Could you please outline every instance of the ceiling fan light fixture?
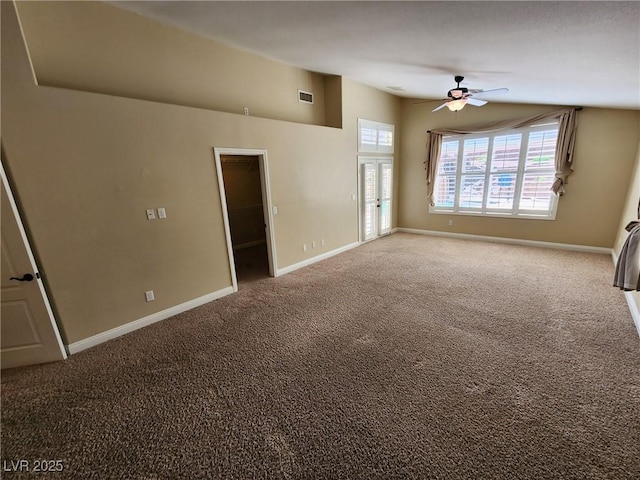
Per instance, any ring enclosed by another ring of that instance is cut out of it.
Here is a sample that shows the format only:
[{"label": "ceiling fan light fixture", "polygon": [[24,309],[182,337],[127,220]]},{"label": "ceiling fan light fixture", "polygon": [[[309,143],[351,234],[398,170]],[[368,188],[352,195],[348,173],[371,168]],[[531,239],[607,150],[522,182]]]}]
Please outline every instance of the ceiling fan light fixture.
[{"label": "ceiling fan light fixture", "polygon": [[467,99],[463,99],[459,99],[451,101],[447,103],[447,108],[451,111],[458,111],[462,110],[467,103]]}]

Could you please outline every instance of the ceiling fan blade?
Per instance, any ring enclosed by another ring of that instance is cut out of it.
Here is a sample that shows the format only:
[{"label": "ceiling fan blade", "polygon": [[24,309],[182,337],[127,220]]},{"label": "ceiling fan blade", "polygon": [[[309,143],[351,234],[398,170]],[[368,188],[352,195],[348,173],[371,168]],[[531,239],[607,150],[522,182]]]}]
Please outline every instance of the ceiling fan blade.
[{"label": "ceiling fan blade", "polygon": [[413,101],[412,105],[419,105],[429,103],[440,102],[445,101],[449,101],[446,99],[437,99],[435,100],[425,100],[414,102]]},{"label": "ceiling fan blade", "polygon": [[432,110],[432,112],[435,112],[445,107],[450,102],[446,102]]},{"label": "ceiling fan blade", "polygon": [[484,90],[474,91],[473,93],[474,97],[483,96],[486,94],[492,94],[490,95],[499,94],[504,94],[509,92],[509,88],[497,88],[499,89]]},{"label": "ceiling fan blade", "polygon": [[487,101],[469,97],[467,99],[467,103],[474,106],[482,106],[488,103]]}]

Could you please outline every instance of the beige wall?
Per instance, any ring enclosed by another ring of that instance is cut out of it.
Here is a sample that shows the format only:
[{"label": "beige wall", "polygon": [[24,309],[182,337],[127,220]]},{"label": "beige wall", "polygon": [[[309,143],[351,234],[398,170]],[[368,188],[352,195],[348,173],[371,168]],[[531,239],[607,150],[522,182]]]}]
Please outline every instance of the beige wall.
[{"label": "beige wall", "polygon": [[[347,80],[342,81],[344,129],[337,129],[67,89],[35,86],[11,2],[2,2],[2,126],[3,162],[10,174],[63,331],[66,343],[72,343],[231,285],[219,194],[212,149],[216,147],[267,149],[272,201],[280,210],[274,218],[277,264],[280,269],[357,241],[357,205],[350,198],[356,191],[356,128],[358,116],[398,125],[401,104],[395,97]],[[166,207],[168,219],[146,221],[145,208]],[[301,244],[324,238],[327,244],[303,253]],[[117,33],[126,38],[137,25],[134,21],[148,22],[134,15],[131,26]],[[145,303],[144,291],[154,289],[156,301]],[[277,98],[266,109],[279,107]],[[175,32],[166,30],[170,44]]]},{"label": "beige wall", "polygon": [[616,240],[614,246],[614,251],[617,256],[620,252],[622,247],[627,237],[628,232],[625,230],[625,226],[631,221],[638,219],[638,203],[640,200],[640,143],[638,143],[634,167],[629,179],[628,188],[624,189],[627,193],[625,203],[620,215],[620,220],[618,226]]},{"label": "beige wall", "polygon": [[[454,115],[446,109],[431,113],[434,104],[413,105],[414,100],[404,100],[402,117],[403,133],[401,139],[402,163],[400,182],[400,196],[399,225],[408,228],[523,239],[603,247],[612,247],[617,233],[619,218],[626,196],[626,188],[633,166],[639,138],[640,111],[586,108],[578,114],[578,128],[575,151],[575,167],[566,189],[566,194],[559,202],[556,220],[509,219],[435,214],[428,213],[426,195],[424,164],[426,149],[426,131],[433,128],[457,127],[462,128],[489,124],[501,120],[521,118],[557,109],[553,106],[516,105],[491,103],[481,108],[468,107]],[[448,220],[453,220],[454,224],[449,227]]]},{"label": "beige wall", "polygon": [[[249,115],[319,125],[325,125],[324,75],[288,66],[214,42],[203,37],[188,33],[102,2],[55,1],[51,2],[19,2],[18,9],[39,84],[96,92],[235,113],[243,113],[243,107],[249,107]],[[297,102],[297,89],[314,92],[314,105]]]},{"label": "beige wall", "polygon": [[[361,118],[395,125],[395,133],[393,161],[393,204],[392,229],[402,225],[398,220],[400,187],[399,183],[401,174],[403,153],[400,139],[403,129],[402,123],[400,119],[402,112],[400,99],[375,89],[366,89],[354,82],[343,79],[343,90],[345,96],[344,109],[345,118],[356,119],[345,124],[344,128],[350,140],[349,146],[352,150],[354,156],[358,155],[357,146],[357,118]],[[388,158],[389,154],[371,154],[363,153],[359,155],[384,156]],[[354,165],[354,174],[357,174],[357,165]],[[357,236],[357,224],[356,231]]]}]

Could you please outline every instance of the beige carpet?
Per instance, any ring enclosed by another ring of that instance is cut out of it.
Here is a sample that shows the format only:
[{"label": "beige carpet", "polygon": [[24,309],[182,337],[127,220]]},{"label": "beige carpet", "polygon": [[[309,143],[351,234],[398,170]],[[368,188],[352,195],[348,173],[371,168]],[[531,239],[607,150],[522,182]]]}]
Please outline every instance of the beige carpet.
[{"label": "beige carpet", "polygon": [[[244,283],[240,292],[81,353],[61,363],[2,372],[2,460],[63,459],[65,472],[48,478],[180,479],[640,479],[640,341],[621,291],[612,287],[613,265],[610,256],[401,234],[396,234],[284,276]],[[3,478],[18,478],[4,471]]]}]

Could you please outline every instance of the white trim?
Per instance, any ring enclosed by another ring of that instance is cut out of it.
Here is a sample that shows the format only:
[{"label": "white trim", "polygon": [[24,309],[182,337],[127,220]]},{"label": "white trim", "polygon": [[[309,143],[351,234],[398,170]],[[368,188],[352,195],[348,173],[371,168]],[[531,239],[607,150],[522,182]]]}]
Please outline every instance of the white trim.
[{"label": "white trim", "polygon": [[[315,97],[313,93],[305,90],[297,89],[298,95],[298,102],[308,104],[314,104],[314,99]],[[311,96],[311,101],[304,100],[301,98],[301,94],[303,94]]]},{"label": "white trim", "polygon": [[8,179],[4,168],[4,164],[0,161],[0,173],[1,181],[6,192],[10,207],[14,216],[29,263],[36,278],[36,282],[52,329],[54,334],[57,346],[63,359],[67,359],[67,354],[46,290],[42,279],[39,273],[40,272],[31,248],[27,234]]},{"label": "white trim", "polygon": [[263,154],[259,155],[259,164],[261,180],[263,204],[263,214],[265,221],[267,250],[269,274],[275,276],[277,261],[274,225],[272,202],[269,172],[267,150],[262,150]]},{"label": "white trim", "polygon": [[277,270],[276,276],[284,275],[285,274],[290,273],[296,270],[310,265],[347,251],[354,248],[359,246],[361,244],[359,242],[355,242],[345,246],[322,254],[308,259],[303,261]]},{"label": "white trim", "polygon": [[222,210],[223,223],[224,227],[226,241],[229,266],[231,274],[232,286],[234,292],[238,291],[237,277],[235,267],[231,237],[228,213],[222,168],[221,166],[220,151],[214,147],[214,154],[219,193]]},{"label": "white trim", "polygon": [[363,187],[362,166],[366,164],[373,164],[375,165],[378,190],[377,194],[379,194],[380,185],[379,176],[381,164],[390,164],[392,171],[391,194],[391,224],[393,224],[393,211],[395,204],[394,198],[393,177],[395,176],[394,167],[394,157],[391,155],[358,155],[357,159],[358,163],[357,174],[357,210],[358,232],[358,239],[361,244],[389,234],[394,232],[390,230],[380,234],[380,217],[381,213],[379,209],[376,214],[376,231],[374,237],[367,239],[363,238],[363,231],[362,223],[364,216],[364,197],[362,193]]},{"label": "white trim", "polygon": [[[437,172],[435,182],[444,177],[455,178],[455,192],[454,205],[450,207],[429,205],[429,213],[438,214],[451,214],[474,215],[486,217],[517,218],[548,220],[555,220],[558,206],[558,195],[551,195],[549,209],[544,213],[531,209],[521,208],[520,204],[525,175],[533,173],[548,175],[553,178],[555,171],[553,165],[538,169],[527,168],[526,163],[532,134],[541,132],[554,131],[559,132],[559,123],[555,121],[551,123],[504,129],[488,132],[482,132],[470,134],[453,134],[444,137],[443,142],[457,143],[457,156],[455,173]],[[460,205],[462,189],[462,175],[472,175],[472,172],[464,172],[462,167],[464,160],[465,151],[464,144],[470,140],[483,140],[487,140],[486,166],[483,172],[477,172],[472,176],[484,176],[483,184],[482,205],[478,207],[464,207]],[[501,173],[515,174],[515,182],[513,200],[511,209],[490,208],[488,204],[489,198],[490,180],[492,175]],[[518,165],[516,171],[502,169],[493,171],[494,156],[494,142],[497,137],[504,137],[513,135],[520,136]]]},{"label": "white trim", "polygon": [[639,336],[640,338],[640,311],[631,292],[624,292],[625,297],[627,301],[628,306],[634,322]]},{"label": "white trim", "polygon": [[[395,125],[361,118],[358,118],[357,130],[358,153],[363,153],[386,154],[393,155],[395,150]],[[376,134],[376,145],[364,144],[362,142],[362,131],[363,127],[371,130],[375,130]],[[381,131],[390,132],[392,137],[392,146],[380,145],[379,140],[379,132]]]},{"label": "white trim", "polygon": [[257,156],[259,161],[259,166],[260,172],[263,203],[263,214],[266,227],[266,237],[269,271],[270,276],[277,276],[277,261],[275,249],[275,242],[273,212],[270,190],[270,184],[268,163],[267,150],[259,149],[227,148],[214,147],[214,155],[219,188],[220,197],[223,213],[223,220],[227,245],[228,256],[234,291],[238,291],[237,276],[235,265],[230,231],[228,211],[221,162],[221,155]]},{"label": "white trim", "polygon": [[607,254],[612,254],[612,248],[571,244],[549,242],[503,237],[497,237],[449,232],[435,231],[406,228],[397,228],[398,232],[410,233],[426,235],[447,237],[491,242],[549,248],[592,253]]},{"label": "white trim", "polygon": [[614,249],[612,249],[611,252],[612,259],[614,266],[618,263],[617,262],[618,255],[616,254]]},{"label": "white trim", "polygon": [[[554,208],[553,215],[537,215],[533,213],[514,214],[508,213],[502,213],[495,211],[482,212],[467,210],[461,210],[455,211],[442,209],[429,205],[428,208],[428,213],[436,215],[457,215],[473,217],[489,217],[494,218],[517,219],[537,220],[552,221],[556,220],[557,208],[557,204]],[[558,198],[554,195],[552,199],[552,202],[558,203]]]},{"label": "white trim", "polygon": [[[617,256],[613,248],[578,245],[518,239],[499,237],[495,237],[447,232],[433,231],[405,228],[397,228],[396,231],[399,232],[455,238],[475,240],[491,242],[550,248],[591,253],[610,254],[615,265],[617,261]],[[631,314],[639,336],[640,336],[640,310],[631,292],[624,292],[625,297]]]},{"label": "white trim", "polygon": [[[639,307],[635,300],[632,292],[625,291],[624,294],[626,300],[635,325],[640,338],[640,312]],[[615,267],[617,263],[618,256],[612,248],[611,254],[613,263]]]},{"label": "white trim", "polygon": [[235,292],[234,288],[230,286],[225,288],[183,303],[155,313],[139,319],[68,345],[69,354],[74,354],[105,342],[116,338],[170,317],[210,302]]}]

